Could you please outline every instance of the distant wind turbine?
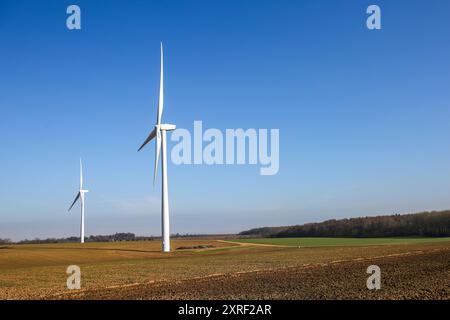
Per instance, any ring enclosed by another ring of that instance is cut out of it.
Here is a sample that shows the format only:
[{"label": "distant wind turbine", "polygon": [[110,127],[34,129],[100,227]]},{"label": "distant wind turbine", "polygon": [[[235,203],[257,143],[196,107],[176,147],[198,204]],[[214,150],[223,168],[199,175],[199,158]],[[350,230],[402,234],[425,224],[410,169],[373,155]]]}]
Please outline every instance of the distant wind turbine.
[{"label": "distant wind turbine", "polygon": [[175,130],[176,125],[172,124],[161,124],[161,121],[164,103],[163,64],[163,46],[161,41],[160,82],[159,99],[157,113],[157,121],[153,130],[142,145],[138,150],[139,151],[149,142],[156,137],[155,152],[155,160],[153,181],[153,185],[155,184],[161,147],[162,144],[162,209],[162,252],[170,252],[170,235],[169,212],[168,187],[167,168],[167,155],[166,132],[169,131]]},{"label": "distant wind turbine", "polygon": [[84,244],[84,207],[85,193],[89,192],[88,190],[84,190],[83,187],[83,172],[82,161],[80,157],[80,186],[79,191],[76,196],[75,199],[70,207],[68,211],[70,211],[77,201],[80,199],[81,205],[81,216],[80,235],[80,242]]}]

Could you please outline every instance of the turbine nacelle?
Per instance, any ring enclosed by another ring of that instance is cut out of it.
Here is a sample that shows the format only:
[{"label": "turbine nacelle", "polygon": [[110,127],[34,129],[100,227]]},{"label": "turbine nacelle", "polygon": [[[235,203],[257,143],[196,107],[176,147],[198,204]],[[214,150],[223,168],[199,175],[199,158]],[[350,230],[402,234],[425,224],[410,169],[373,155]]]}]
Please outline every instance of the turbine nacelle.
[{"label": "turbine nacelle", "polygon": [[172,124],[161,124],[159,125],[155,125],[155,128],[158,128],[159,126],[159,130],[170,131],[172,131],[176,129],[176,125]]}]

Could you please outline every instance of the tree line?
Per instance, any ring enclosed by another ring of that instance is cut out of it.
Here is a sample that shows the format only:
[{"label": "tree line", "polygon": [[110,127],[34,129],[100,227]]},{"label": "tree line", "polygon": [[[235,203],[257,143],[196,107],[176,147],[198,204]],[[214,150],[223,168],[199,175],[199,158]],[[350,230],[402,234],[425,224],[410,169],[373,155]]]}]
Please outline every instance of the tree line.
[{"label": "tree line", "polygon": [[[161,238],[157,236],[138,236],[133,233],[116,233],[109,235],[92,235],[85,238],[85,242],[110,242],[133,241],[149,241],[159,239]],[[80,242],[80,237],[72,236],[71,237],[57,238],[50,238],[42,239],[38,238],[32,239],[27,239],[15,242],[11,241],[10,239],[6,239],[0,238],[0,244],[34,244],[57,243],[75,243]],[[170,236],[174,239],[205,238],[209,238],[214,236],[207,234],[188,234],[190,233],[183,234],[177,233]]]},{"label": "tree line", "polygon": [[12,240],[8,239],[4,238],[6,239],[0,238],[0,244],[9,244],[12,242],[10,241]]},{"label": "tree line", "polygon": [[309,223],[301,225],[280,227],[267,227],[251,229],[240,233],[240,235],[245,236],[276,237],[415,237],[446,237],[450,236],[450,210],[442,211],[425,212],[400,215],[400,214],[376,216],[372,217],[362,217],[336,220],[334,219],[318,223]]},{"label": "tree line", "polygon": [[[85,238],[85,242],[109,242],[132,241],[147,241],[154,240],[154,237],[137,236],[133,233],[116,233],[111,235],[92,235]],[[41,239],[37,238],[32,240],[27,239],[16,242],[18,244],[30,244],[53,243],[67,243],[80,242],[80,237],[70,236],[72,237],[60,238],[53,238]]]}]

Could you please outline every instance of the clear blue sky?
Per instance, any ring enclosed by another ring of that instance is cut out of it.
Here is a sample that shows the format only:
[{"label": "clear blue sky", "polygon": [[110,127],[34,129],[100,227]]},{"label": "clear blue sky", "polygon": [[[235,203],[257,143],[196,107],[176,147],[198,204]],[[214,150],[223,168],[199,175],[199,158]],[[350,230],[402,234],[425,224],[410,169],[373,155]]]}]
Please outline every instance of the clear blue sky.
[{"label": "clear blue sky", "polygon": [[[206,128],[280,128],[280,172],[274,176],[259,176],[259,166],[169,166],[172,232],[206,233],[237,232],[250,227],[294,224],[334,218],[450,208],[450,2],[445,0],[425,1],[126,1],[0,1],[0,236],[14,239],[79,235],[79,209],[66,213],[78,187],[78,160],[81,155],[85,163],[85,186],[91,191],[87,196],[86,235],[129,231],[144,235],[160,235],[160,187],[151,186],[155,144],[138,154],[136,150],[151,130],[155,120],[159,70],[159,40],[164,41],[166,57],[166,99],[164,119],[192,131],[193,120],[202,120]],[[66,7],[77,3],[82,9],[82,31],[69,31],[66,27]],[[377,3],[382,9],[382,30],[372,32],[366,28],[366,7]]]}]

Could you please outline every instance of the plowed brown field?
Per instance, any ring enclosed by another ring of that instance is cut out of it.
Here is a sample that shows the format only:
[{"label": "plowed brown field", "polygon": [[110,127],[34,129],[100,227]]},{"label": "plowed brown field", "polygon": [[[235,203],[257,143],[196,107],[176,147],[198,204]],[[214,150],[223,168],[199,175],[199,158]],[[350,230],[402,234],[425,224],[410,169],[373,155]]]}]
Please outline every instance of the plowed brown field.
[{"label": "plowed brown field", "polygon": [[[182,242],[183,245],[213,244],[216,248],[205,250],[176,251],[168,255],[144,248],[159,244],[90,244],[90,251],[76,246],[62,248],[33,246],[28,248],[34,259],[27,260],[22,248],[10,247],[10,255],[16,249],[16,258],[22,255],[22,261],[35,261],[37,256],[47,257],[32,267],[16,262],[16,268],[8,268],[5,251],[0,250],[0,298],[27,299],[31,298],[46,299],[450,299],[450,242],[363,247],[300,248],[257,246],[240,246],[212,240]],[[65,269],[69,262],[80,266],[82,273],[82,290],[70,291],[65,288],[66,278]],[[381,268],[381,290],[371,291],[366,288],[367,267],[374,264]],[[94,255],[86,258],[87,253],[98,250]],[[66,254],[55,258],[58,252]]]}]

